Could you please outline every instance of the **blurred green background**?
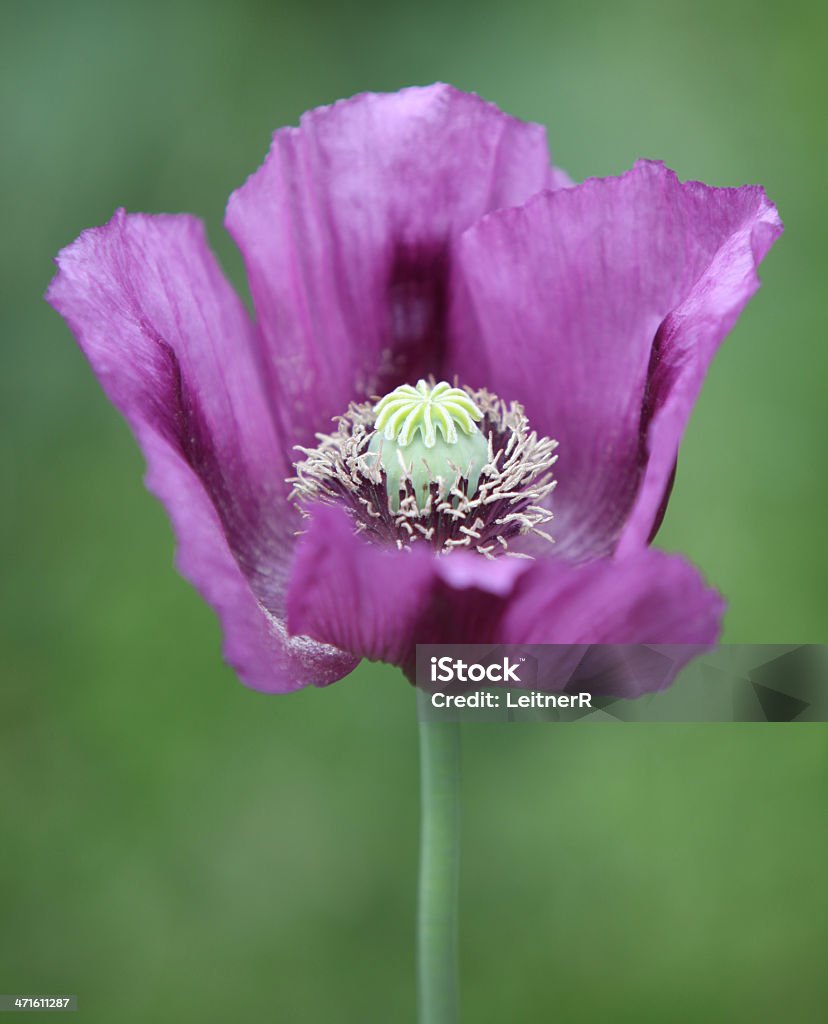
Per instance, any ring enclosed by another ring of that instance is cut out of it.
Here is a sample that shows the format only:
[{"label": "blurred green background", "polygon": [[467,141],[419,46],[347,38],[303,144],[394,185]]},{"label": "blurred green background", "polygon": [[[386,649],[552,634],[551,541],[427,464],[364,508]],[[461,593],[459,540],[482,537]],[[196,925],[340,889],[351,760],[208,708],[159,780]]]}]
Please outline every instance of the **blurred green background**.
[{"label": "blurred green background", "polygon": [[[577,3],[334,4],[1,0],[3,221],[0,396],[2,477],[0,780],[0,993],[77,993],[87,1021],[412,1021],[417,777],[414,694],[397,674],[371,666],[327,690],[271,699],[243,688],[221,662],[214,615],[171,569],[172,543],[165,515],[141,487],[142,461],[123,423],[107,404],[60,319],[41,301],[55,251],[116,208],[199,213],[231,277],[243,288],[240,259],[220,227],[226,196],[262,161],[272,129],[342,95],[442,79],[482,94],[510,112],[547,124],[555,158],[576,177],[617,173],[642,155],[663,158],[682,175],[724,185],[761,181],[780,208],[788,230],[761,270],[765,284],[719,355],[690,428],[660,545],[686,552],[729,598],[726,639],[755,642],[826,642],[826,259],[825,6],[815,2]],[[473,728],[466,730],[462,964],[466,1021],[818,1021],[825,1008],[828,733],[819,726],[632,726]]]}]

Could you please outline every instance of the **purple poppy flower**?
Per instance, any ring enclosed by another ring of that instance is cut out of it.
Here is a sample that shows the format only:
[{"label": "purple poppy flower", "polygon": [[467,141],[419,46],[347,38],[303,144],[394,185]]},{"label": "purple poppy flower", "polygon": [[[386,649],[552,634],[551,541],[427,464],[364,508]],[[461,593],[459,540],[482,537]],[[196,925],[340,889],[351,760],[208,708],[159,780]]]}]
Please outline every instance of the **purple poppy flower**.
[{"label": "purple poppy flower", "polygon": [[[365,656],[411,668],[415,642],[711,643],[718,634],[724,602],[683,559],[648,548],[669,491],[682,433],[713,353],[758,285],[757,266],[782,229],[761,187],[717,188],[679,180],[661,164],[642,161],[622,176],[574,184],[549,164],[544,128],[513,119],[477,97],[437,84],[386,95],[362,95],[304,115],[299,128],[278,130],[264,165],[230,198],[225,223],[244,256],[256,314],[253,321],[216,264],[200,222],[189,216],[116,215],[63,250],[47,298],[71,327],[108,396],[129,422],[148,461],[147,486],[166,504],[178,541],[177,564],[221,617],[227,659],[247,685],[280,693],[342,678]],[[457,384],[470,412],[438,410],[438,397]],[[406,466],[403,409],[424,450]],[[392,394],[389,430],[374,432],[375,401]],[[474,440],[480,454],[451,459],[448,435]],[[560,444],[552,492],[552,437]]]}]

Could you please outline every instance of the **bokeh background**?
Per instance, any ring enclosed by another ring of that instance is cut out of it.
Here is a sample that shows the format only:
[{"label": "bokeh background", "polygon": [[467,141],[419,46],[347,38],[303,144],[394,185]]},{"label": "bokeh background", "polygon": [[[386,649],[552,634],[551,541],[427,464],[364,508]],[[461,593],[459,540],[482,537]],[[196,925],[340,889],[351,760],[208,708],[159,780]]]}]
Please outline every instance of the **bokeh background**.
[{"label": "bokeh background", "polygon": [[[413,693],[397,674],[368,665],[331,689],[273,699],[245,690],[221,662],[214,616],[172,569],[172,541],[165,515],[141,487],[142,461],[123,423],[104,400],[62,321],[41,301],[55,251],[116,208],[199,213],[230,276],[243,288],[240,259],[220,226],[226,197],[262,160],[273,128],[296,121],[302,110],[355,92],[446,79],[547,127],[556,160],[576,177],[620,172],[640,156],[663,158],[683,176],[723,185],[761,181],[782,212],[788,230],[762,268],[764,285],[718,356],[689,431],[660,545],[686,552],[729,598],[726,639],[751,642],[826,642],[826,259],[825,6],[815,2],[548,2],[362,3],[3,0],[0,6],[2,249],[0,588],[0,993],[77,993],[87,1021],[413,1021],[413,925],[417,824],[416,730]],[[825,1019],[828,732],[820,726],[548,726],[466,729],[462,964],[466,1021],[813,1021]]]}]

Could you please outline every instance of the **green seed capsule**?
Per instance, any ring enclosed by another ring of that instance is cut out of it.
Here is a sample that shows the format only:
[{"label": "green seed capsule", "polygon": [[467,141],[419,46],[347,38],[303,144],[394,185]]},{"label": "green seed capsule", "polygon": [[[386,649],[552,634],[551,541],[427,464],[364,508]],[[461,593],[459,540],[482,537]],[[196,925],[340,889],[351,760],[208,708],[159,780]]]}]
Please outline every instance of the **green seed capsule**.
[{"label": "green seed capsule", "polygon": [[386,476],[386,484],[392,509],[399,510],[400,492],[405,493],[410,480],[419,508],[425,504],[433,483],[438,483],[438,497],[444,498],[461,479],[467,480],[466,493],[470,498],[476,493],[481,472],[489,457],[488,442],[476,425],[484,416],[467,392],[443,382],[431,386],[424,380],[418,380],[416,387],[402,385],[381,399],[375,407],[375,432],[367,450],[378,454]]}]

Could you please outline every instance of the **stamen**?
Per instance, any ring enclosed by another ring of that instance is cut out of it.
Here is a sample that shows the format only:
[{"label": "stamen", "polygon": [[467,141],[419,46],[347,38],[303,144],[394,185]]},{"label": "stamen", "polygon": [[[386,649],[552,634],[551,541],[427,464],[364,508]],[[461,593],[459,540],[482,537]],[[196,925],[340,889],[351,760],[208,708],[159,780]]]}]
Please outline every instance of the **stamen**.
[{"label": "stamen", "polygon": [[[344,506],[352,516],[357,531],[375,541],[403,549],[415,543],[426,543],[446,554],[457,548],[476,551],[485,557],[532,557],[524,551],[511,550],[511,544],[528,535],[554,542],[544,526],[553,519],[546,502],[555,486],[552,470],[557,442],[533,432],[519,403],[508,404],[485,390],[474,391],[446,383],[418,381],[417,386],[404,385],[375,403],[352,404],[330,435],[319,434],[317,448],[298,448],[304,458],[297,462],[290,497],[301,506],[317,501]],[[478,442],[468,451],[469,439],[479,435],[479,463],[474,466]]]}]

